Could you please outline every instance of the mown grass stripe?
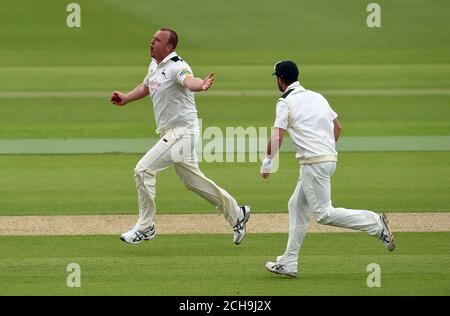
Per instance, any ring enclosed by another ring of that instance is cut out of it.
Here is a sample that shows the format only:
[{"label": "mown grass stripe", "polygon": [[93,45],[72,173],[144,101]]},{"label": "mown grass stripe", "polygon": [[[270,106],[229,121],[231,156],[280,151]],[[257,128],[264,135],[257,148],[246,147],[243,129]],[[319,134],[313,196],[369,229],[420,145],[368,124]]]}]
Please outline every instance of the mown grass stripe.
[{"label": "mown grass stripe", "polygon": [[[115,153],[145,153],[158,139],[133,138],[121,139],[105,139],[0,139],[0,154],[92,154]],[[377,152],[380,151],[450,151],[450,136],[396,137],[377,137],[342,137],[338,143],[338,150],[342,152],[357,151]],[[260,152],[264,152],[265,146],[257,146],[252,149],[247,145],[236,153]],[[289,152],[293,152],[294,148],[289,138],[282,146],[282,151]],[[232,143],[234,139],[228,138],[223,141],[224,146]],[[221,152],[220,148],[216,148],[215,152]],[[203,145],[207,144],[210,140],[205,140]],[[238,143],[235,138],[234,144]],[[256,139],[255,144],[259,144]]]},{"label": "mown grass stripe", "polygon": [[[332,89],[328,90],[316,90],[326,96],[416,96],[439,95],[450,95],[450,89]],[[88,97],[95,98],[103,98],[111,96],[111,91],[42,91],[38,92],[24,91],[0,91],[0,98],[7,99],[48,98],[84,98]],[[222,97],[270,97],[281,95],[279,91],[271,90],[212,90],[205,93],[198,93],[197,96]]]}]

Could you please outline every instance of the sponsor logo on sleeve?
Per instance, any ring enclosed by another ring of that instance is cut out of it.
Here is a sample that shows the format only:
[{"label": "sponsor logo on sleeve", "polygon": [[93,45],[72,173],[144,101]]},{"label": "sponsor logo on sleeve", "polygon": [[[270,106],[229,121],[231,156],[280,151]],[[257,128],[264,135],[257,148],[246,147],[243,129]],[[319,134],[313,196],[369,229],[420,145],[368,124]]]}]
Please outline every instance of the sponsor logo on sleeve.
[{"label": "sponsor logo on sleeve", "polygon": [[179,73],[179,76],[182,77],[186,76],[193,75],[191,71],[187,68],[182,68]]}]

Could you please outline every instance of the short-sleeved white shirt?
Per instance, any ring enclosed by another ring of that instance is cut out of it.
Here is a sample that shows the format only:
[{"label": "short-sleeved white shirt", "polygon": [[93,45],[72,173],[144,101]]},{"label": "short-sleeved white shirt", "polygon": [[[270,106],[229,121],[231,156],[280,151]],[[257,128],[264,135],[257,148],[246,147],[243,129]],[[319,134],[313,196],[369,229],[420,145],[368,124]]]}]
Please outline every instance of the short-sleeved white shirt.
[{"label": "short-sleeved white shirt", "polygon": [[176,52],[172,52],[159,64],[153,59],[149,66],[147,75],[144,79],[143,84],[148,87],[154,108],[154,113],[157,126],[156,133],[163,133],[171,128],[180,127],[186,127],[193,128],[198,127],[198,117],[193,92],[183,86],[184,79],[188,76],[193,76],[192,70],[189,65],[178,56]]},{"label": "short-sleeved white shirt", "polygon": [[332,109],[326,99],[320,94],[303,88],[297,80],[287,87],[286,91],[278,101],[276,107],[276,117],[274,127],[280,128],[288,131],[296,150],[296,158],[307,158],[325,155],[336,154],[334,134],[334,124],[333,120],[338,116]]}]

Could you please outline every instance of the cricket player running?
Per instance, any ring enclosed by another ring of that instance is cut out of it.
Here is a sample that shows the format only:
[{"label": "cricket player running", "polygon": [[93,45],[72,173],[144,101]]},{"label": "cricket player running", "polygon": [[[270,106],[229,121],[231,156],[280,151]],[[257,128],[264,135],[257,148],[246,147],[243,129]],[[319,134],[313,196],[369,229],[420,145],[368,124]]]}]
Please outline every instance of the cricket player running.
[{"label": "cricket player running", "polygon": [[234,231],[234,243],[237,245],[241,243],[246,232],[245,227],[250,215],[250,206],[239,206],[234,198],[227,192],[205,176],[199,169],[195,145],[199,135],[199,126],[196,105],[194,99],[194,92],[207,91],[215,79],[211,72],[204,80],[194,77],[190,66],[174,52],[178,42],[177,33],[170,29],[162,28],[153,35],[150,45],[150,55],[152,59],[143,83],[127,94],[117,91],[113,91],[111,99],[112,103],[121,106],[144,97],[150,94],[153,104],[157,128],[156,132],[160,135],[160,139],[142,158],[137,164],[134,170],[139,202],[139,216],[136,225],[119,237],[126,243],[136,244],[144,240],[150,240],[155,237],[156,189],[156,177],[158,173],[173,165],[177,175],[188,189],[193,191],[221,210]]},{"label": "cricket player running", "polygon": [[300,163],[300,175],[294,192],[288,203],[289,217],[289,233],[287,247],[284,254],[277,257],[276,262],[266,262],[266,268],[269,272],[296,278],[298,269],[298,257],[308,227],[310,216],[313,216],[318,223],[362,231],[379,238],[390,252],[395,249],[394,237],[389,229],[386,215],[364,210],[354,210],[342,208],[333,208],[331,200],[331,190],[330,181],[336,167],[337,153],[335,146],[340,134],[341,127],[336,114],[323,96],[318,93],[303,88],[298,81],[299,72],[296,64],[291,61],[281,61],[274,66],[279,90],[285,92],[276,104],[276,117],[266,156],[261,167],[261,176],[266,179],[269,177],[273,159],[281,146],[285,131],[288,131],[296,150],[296,157]]}]

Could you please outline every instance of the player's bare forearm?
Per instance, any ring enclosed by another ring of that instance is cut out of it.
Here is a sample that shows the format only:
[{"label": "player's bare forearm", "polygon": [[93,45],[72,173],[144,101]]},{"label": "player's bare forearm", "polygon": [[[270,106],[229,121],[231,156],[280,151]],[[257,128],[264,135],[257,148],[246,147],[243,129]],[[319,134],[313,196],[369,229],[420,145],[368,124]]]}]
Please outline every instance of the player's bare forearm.
[{"label": "player's bare forearm", "polygon": [[339,138],[342,128],[342,127],[340,123],[337,118],[334,121],[333,119],[334,127],[334,134],[335,142],[337,142]]},{"label": "player's bare forearm", "polygon": [[139,84],[135,89],[126,94],[123,93],[118,91],[114,91],[112,94],[111,101],[114,104],[119,105],[121,106],[133,101],[141,99],[146,96],[149,95],[149,91],[147,87],[143,84]]},{"label": "player's bare forearm", "polygon": [[209,89],[212,85],[214,80],[214,75],[215,74],[211,73],[204,79],[198,78],[191,76],[186,77],[183,82],[183,86],[190,90],[194,92],[205,91]]},{"label": "player's bare forearm", "polygon": [[149,95],[149,93],[148,86],[147,88],[144,84],[140,84],[133,90],[127,94],[127,96],[128,102],[129,102],[141,99]]},{"label": "player's bare forearm", "polygon": [[273,159],[276,155],[280,148],[283,142],[284,136],[284,130],[279,128],[273,128],[270,139],[267,146],[267,157],[271,159]]}]

